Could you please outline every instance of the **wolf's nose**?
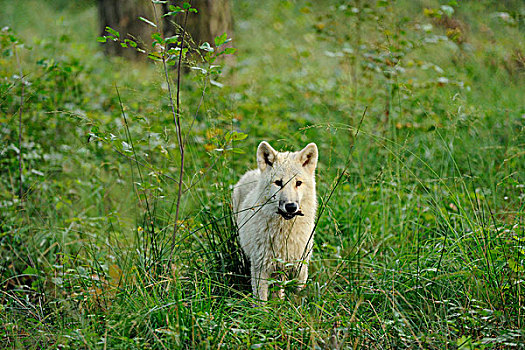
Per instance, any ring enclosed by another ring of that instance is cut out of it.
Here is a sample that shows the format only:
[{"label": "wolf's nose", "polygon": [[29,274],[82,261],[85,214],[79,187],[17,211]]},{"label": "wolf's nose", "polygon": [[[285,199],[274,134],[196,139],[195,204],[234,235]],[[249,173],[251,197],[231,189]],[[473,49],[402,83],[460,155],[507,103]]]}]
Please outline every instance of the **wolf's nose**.
[{"label": "wolf's nose", "polygon": [[292,202],[293,203],[287,203],[285,204],[285,208],[286,212],[290,213],[294,213],[296,212],[298,208],[297,204]]}]

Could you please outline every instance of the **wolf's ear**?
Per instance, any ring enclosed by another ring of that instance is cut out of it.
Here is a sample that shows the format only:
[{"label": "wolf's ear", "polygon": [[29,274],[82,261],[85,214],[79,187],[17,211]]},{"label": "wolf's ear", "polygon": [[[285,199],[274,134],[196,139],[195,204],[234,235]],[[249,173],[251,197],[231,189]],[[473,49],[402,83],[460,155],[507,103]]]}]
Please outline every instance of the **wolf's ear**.
[{"label": "wolf's ear", "polygon": [[257,160],[258,166],[261,171],[265,170],[267,166],[273,166],[276,157],[277,151],[270,146],[270,144],[265,141],[264,141],[259,144],[257,151]]},{"label": "wolf's ear", "polygon": [[298,160],[305,169],[312,173],[315,171],[317,165],[318,159],[318,149],[315,143],[309,143],[304,149],[299,152]]}]

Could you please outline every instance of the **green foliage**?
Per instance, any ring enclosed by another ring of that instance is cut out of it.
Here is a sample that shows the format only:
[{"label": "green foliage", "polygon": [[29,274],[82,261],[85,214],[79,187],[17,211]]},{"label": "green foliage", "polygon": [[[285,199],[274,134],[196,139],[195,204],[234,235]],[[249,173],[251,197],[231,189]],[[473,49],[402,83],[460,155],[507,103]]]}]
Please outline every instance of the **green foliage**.
[{"label": "green foliage", "polygon": [[[236,18],[235,49],[228,46],[230,39],[226,33],[197,47],[188,37],[153,34],[154,47],[144,48],[111,28],[96,40],[94,2],[62,10],[51,2],[32,1],[22,9],[13,2],[0,1],[10,27],[0,31],[0,257],[0,343],[8,348],[353,348],[498,349],[523,347],[523,274],[525,270],[525,209],[524,115],[523,10],[519,2],[394,1],[267,2],[263,11],[253,2],[235,2],[234,14]],[[304,294],[253,306],[247,279],[248,266],[238,246],[229,200],[231,187],[248,168],[255,166],[255,148],[263,138],[284,151],[316,142],[321,152],[317,179],[320,211],[310,278]],[[179,59],[187,72],[182,76],[180,120],[186,156],[179,221],[174,222],[181,158],[168,86],[174,91]],[[143,50],[150,63],[135,63],[101,55],[95,42],[116,41],[129,50]],[[194,10],[187,1],[168,6],[167,17]],[[22,148],[18,143],[18,114],[22,110]],[[22,184],[19,180],[19,152],[22,156]],[[235,53],[235,65],[222,58]],[[170,256],[175,225],[174,255]],[[153,19],[141,19],[155,27]]]}]

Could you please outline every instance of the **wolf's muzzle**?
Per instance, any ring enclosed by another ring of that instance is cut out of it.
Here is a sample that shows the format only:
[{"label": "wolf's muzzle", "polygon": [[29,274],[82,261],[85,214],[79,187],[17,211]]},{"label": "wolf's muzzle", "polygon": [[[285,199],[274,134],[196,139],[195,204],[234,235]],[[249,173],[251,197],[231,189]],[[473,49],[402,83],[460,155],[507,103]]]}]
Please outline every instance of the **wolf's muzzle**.
[{"label": "wolf's muzzle", "polygon": [[286,212],[281,210],[281,208],[278,208],[277,214],[281,215],[285,220],[289,220],[295,217],[296,216],[304,216],[304,214],[299,210],[296,211],[292,213]]}]

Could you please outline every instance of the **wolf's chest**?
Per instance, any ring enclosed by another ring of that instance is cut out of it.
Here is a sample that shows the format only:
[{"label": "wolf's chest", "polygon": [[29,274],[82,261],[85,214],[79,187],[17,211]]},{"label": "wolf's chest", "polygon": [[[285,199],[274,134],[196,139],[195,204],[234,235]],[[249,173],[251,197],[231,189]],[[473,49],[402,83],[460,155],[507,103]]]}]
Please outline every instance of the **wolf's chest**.
[{"label": "wolf's chest", "polygon": [[270,259],[282,263],[293,263],[302,260],[306,255],[307,238],[303,232],[292,225],[283,225],[285,226],[269,227],[265,251]]}]

